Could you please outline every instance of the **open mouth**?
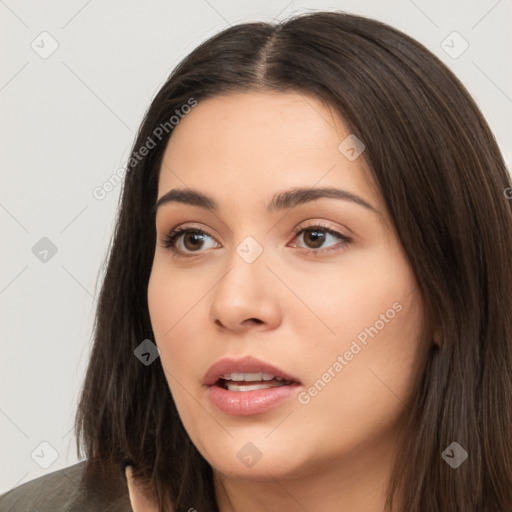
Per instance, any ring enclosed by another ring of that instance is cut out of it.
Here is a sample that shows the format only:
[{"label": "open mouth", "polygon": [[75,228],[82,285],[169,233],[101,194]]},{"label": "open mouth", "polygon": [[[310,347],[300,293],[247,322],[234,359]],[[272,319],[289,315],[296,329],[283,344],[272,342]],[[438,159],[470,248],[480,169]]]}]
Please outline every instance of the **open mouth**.
[{"label": "open mouth", "polygon": [[252,391],[256,390],[267,389],[294,384],[296,383],[279,376],[263,372],[258,372],[256,373],[230,373],[222,375],[215,384],[217,386],[230,391]]},{"label": "open mouth", "polygon": [[222,412],[233,416],[250,416],[264,413],[279,405],[284,404],[294,396],[301,385],[297,377],[271,364],[248,355],[237,359],[229,358],[221,359],[211,366],[204,376],[203,383],[208,389],[208,398],[212,405]]}]

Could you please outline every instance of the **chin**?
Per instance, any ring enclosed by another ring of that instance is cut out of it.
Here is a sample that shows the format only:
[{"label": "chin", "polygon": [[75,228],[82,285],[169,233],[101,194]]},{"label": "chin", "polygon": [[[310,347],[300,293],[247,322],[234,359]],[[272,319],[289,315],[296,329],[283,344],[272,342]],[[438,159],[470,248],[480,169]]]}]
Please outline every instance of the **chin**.
[{"label": "chin", "polygon": [[269,430],[265,429],[265,434],[261,434],[257,437],[238,435],[228,443],[211,446],[203,454],[212,468],[222,474],[231,478],[249,479],[260,481],[267,481],[275,479],[283,479],[297,477],[308,472],[313,457],[312,453],[300,453],[293,441],[297,436],[290,436],[287,444],[282,437],[271,442],[264,439]]}]

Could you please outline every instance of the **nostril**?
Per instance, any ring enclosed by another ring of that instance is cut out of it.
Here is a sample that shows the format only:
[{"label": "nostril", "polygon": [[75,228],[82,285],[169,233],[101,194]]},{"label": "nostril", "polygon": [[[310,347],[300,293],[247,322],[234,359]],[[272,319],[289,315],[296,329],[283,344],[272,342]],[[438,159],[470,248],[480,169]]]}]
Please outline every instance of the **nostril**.
[{"label": "nostril", "polygon": [[[259,325],[264,323],[261,319],[255,318],[250,318],[246,320],[245,319],[244,323],[249,322],[254,322],[254,323]],[[215,325],[216,325],[220,327],[225,327],[225,326],[218,318],[214,320]]]}]

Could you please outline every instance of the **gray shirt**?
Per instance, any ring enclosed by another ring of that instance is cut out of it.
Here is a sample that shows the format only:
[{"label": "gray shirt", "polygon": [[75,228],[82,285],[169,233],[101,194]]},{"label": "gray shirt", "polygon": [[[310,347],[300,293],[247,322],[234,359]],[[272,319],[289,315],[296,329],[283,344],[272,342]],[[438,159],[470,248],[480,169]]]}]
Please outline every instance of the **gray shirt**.
[{"label": "gray shirt", "polygon": [[132,512],[126,481],[124,483],[124,490],[118,483],[106,482],[99,483],[97,489],[88,492],[82,487],[81,483],[85,460],[74,465],[40,477],[21,485],[0,496],[0,512]]}]

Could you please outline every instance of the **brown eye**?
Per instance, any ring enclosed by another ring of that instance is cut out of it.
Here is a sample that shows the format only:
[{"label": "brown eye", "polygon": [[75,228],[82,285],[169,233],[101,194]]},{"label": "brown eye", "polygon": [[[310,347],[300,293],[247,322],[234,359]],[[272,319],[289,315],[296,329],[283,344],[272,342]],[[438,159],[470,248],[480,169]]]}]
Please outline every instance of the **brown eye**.
[{"label": "brown eye", "polygon": [[[295,230],[296,235],[295,239],[299,240],[302,238],[304,246],[294,245],[297,247],[302,247],[306,249],[311,249],[307,253],[313,253],[317,255],[333,250],[338,250],[344,248],[353,240],[339,232],[327,227],[319,225],[313,225],[315,226],[300,227]],[[324,244],[330,240],[335,242],[324,248]]]},{"label": "brown eye", "polygon": [[204,231],[196,228],[178,227],[167,234],[161,245],[166,248],[170,249],[178,255],[187,255],[187,253],[200,253],[201,249],[205,249],[209,239],[213,240],[213,237]]},{"label": "brown eye", "polygon": [[327,236],[318,229],[309,229],[304,231],[304,235],[303,239],[308,247],[313,248],[319,248],[324,242]]},{"label": "brown eye", "polygon": [[187,250],[191,250],[200,249],[204,243],[204,234],[197,232],[189,232],[191,231],[183,233],[183,244]]}]

